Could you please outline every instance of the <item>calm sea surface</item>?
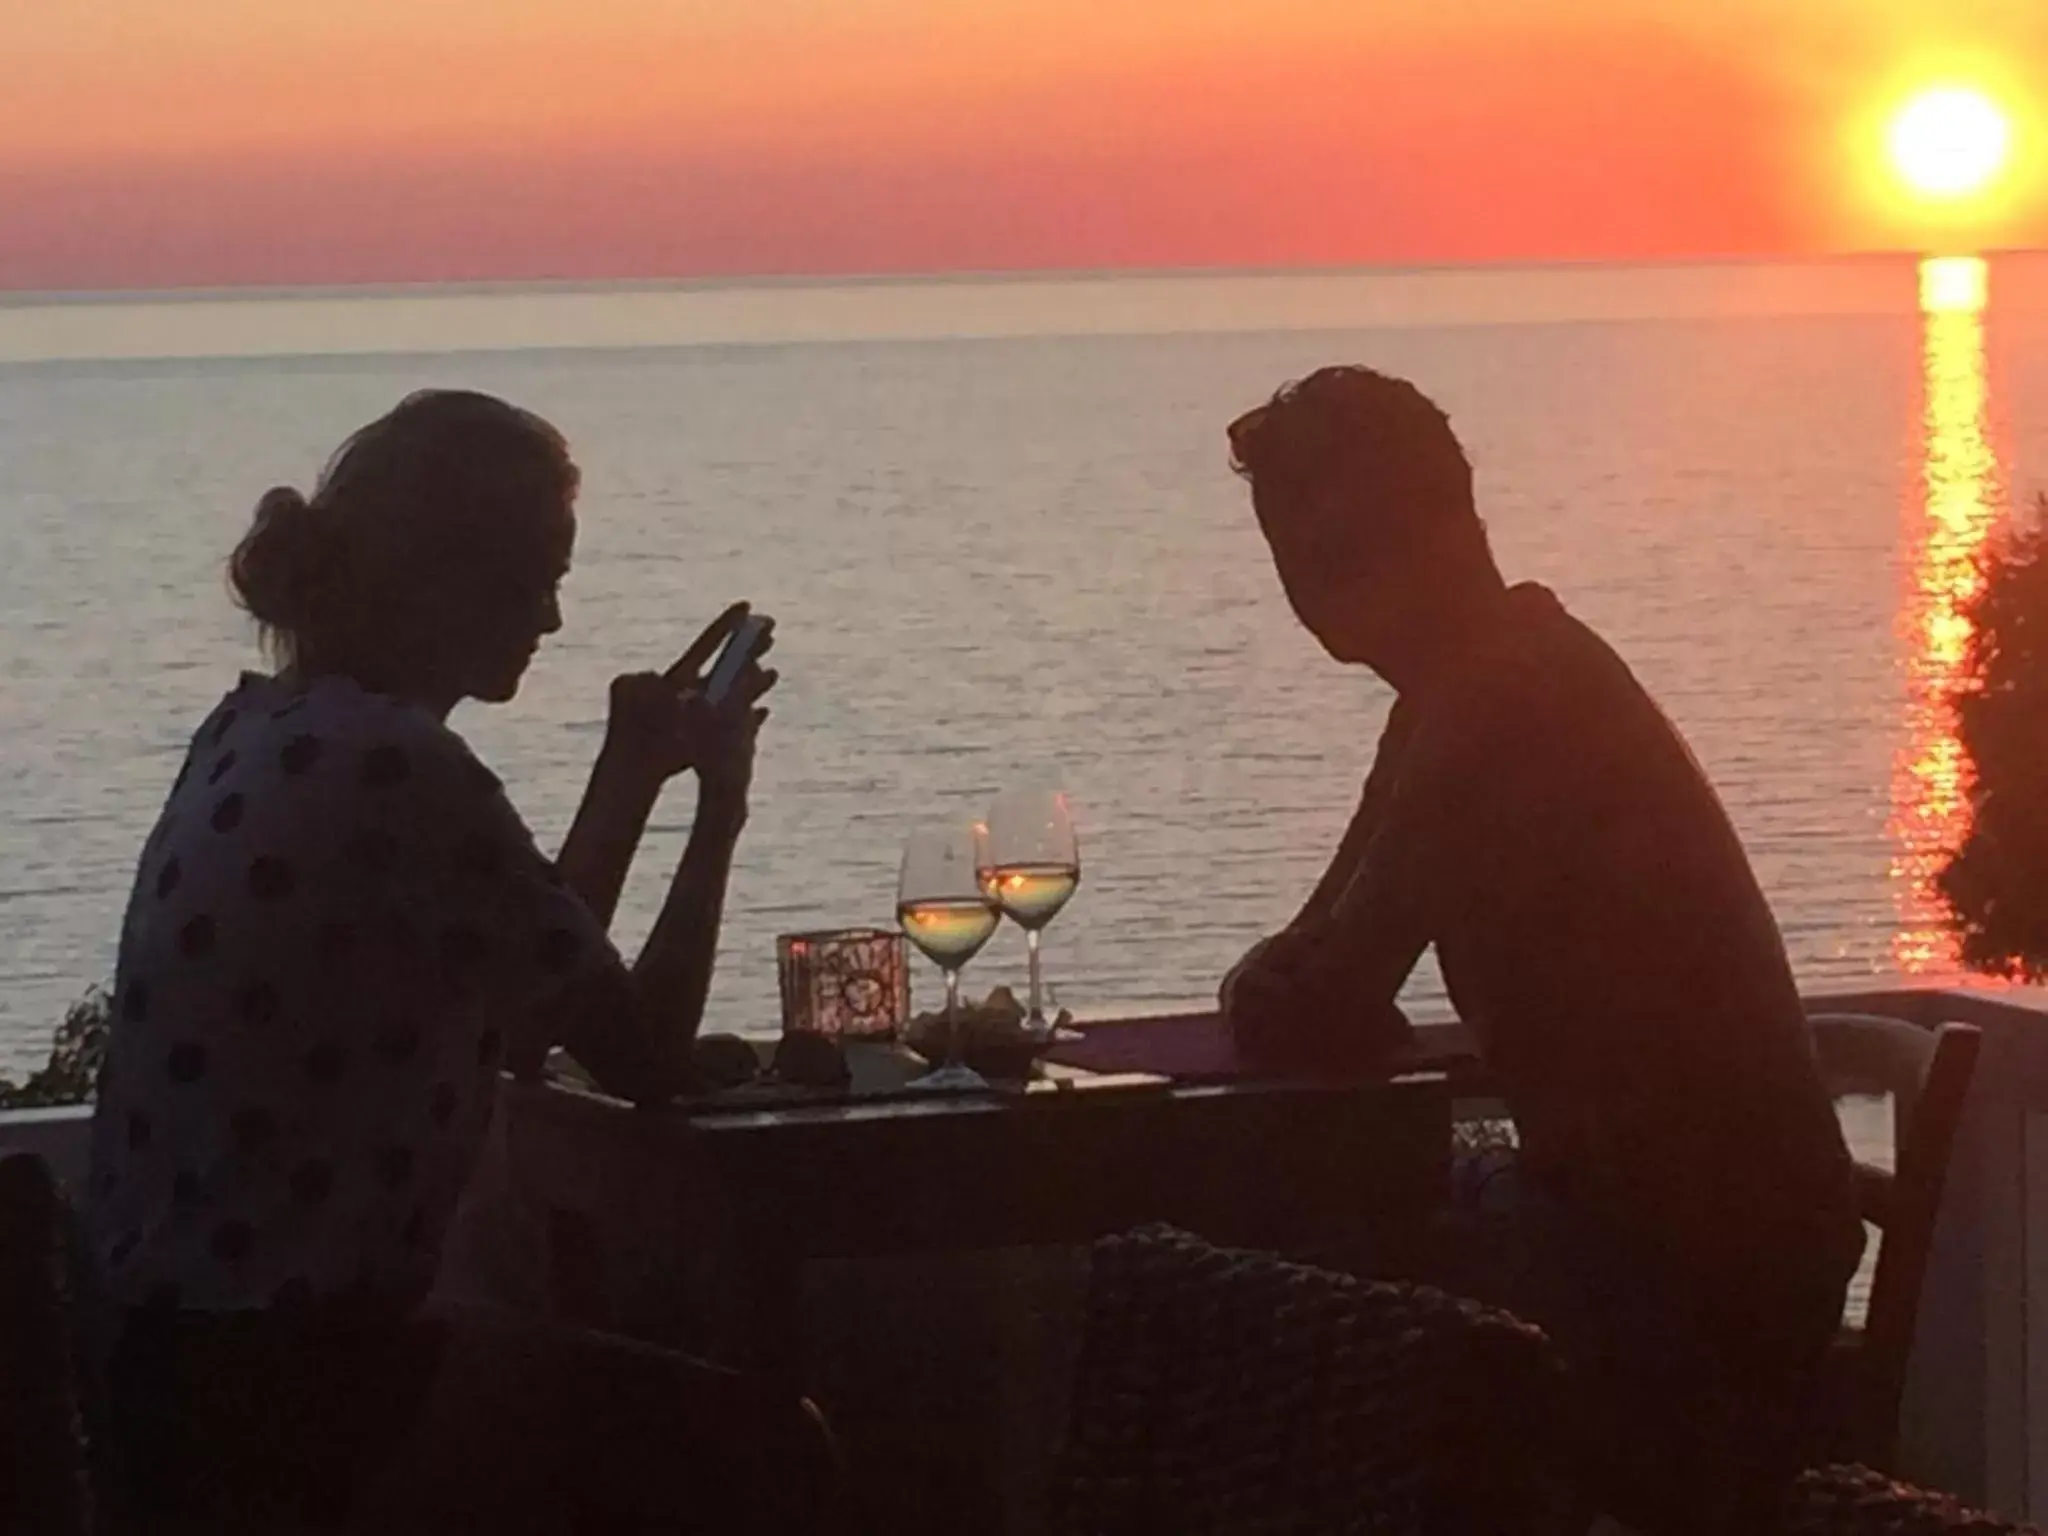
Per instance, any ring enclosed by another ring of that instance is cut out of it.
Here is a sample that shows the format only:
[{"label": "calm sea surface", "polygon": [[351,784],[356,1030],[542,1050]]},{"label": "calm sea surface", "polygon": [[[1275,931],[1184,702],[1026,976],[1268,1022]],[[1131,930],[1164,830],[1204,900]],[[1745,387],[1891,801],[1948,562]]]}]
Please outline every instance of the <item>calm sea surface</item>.
[{"label": "calm sea surface", "polygon": [[[1508,572],[1545,581],[1617,645],[1687,733],[1743,831],[1803,979],[1817,988],[1945,965],[1923,877],[1960,812],[1943,702],[1972,551],[2005,506],[2048,486],[2048,263],[1994,262],[1987,310],[1954,299],[1924,315],[1911,264],[465,293],[0,304],[0,1074],[31,1062],[66,1003],[107,972],[134,861],[193,725],[256,652],[222,585],[221,564],[265,486],[307,481],[342,435],[416,386],[457,383],[500,392],[557,420],[585,465],[584,525],[562,633],[545,648],[517,702],[455,717],[551,846],[572,814],[614,671],[663,664],[726,600],[743,595],[780,616],[777,693],[707,1028],[774,1028],[776,932],[889,919],[900,840],[925,816],[976,812],[1004,784],[1057,778],[1083,822],[1085,884],[1046,947],[1060,1002],[1090,1012],[1196,1002],[1247,942],[1292,912],[1341,831],[1389,701],[1384,687],[1330,664],[1293,625],[1223,453],[1222,425],[1284,378],[1341,358],[1409,374],[1446,405],[1476,460],[1485,513]],[[646,929],[688,825],[687,795],[665,801],[620,917],[629,949]],[[1007,929],[967,974],[971,989],[1021,977],[1022,942]]]}]

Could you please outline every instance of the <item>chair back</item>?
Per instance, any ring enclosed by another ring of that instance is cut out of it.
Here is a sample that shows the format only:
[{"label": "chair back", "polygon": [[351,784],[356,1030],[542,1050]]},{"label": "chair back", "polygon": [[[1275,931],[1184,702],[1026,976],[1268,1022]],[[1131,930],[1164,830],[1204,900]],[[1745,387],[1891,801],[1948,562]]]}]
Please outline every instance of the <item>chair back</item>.
[{"label": "chair back", "polygon": [[1823,1074],[1836,1096],[1891,1094],[1895,1108],[1894,1168],[1890,1171],[1860,1162],[1857,1167],[1862,1215],[1883,1234],[1858,1351],[1861,1404],[1856,1405],[1864,1456],[1883,1466],[1893,1458],[1899,1411],[1929,1255],[1953,1147],[1981,1044],[1981,1032],[1973,1026],[1951,1022],[1931,1031],[1899,1019],[1868,1015],[1820,1014],[1811,1019]]},{"label": "chair back", "polygon": [[47,1165],[29,1153],[0,1151],[0,1531],[37,1536],[83,1536],[92,1526],[92,1508],[74,1344],[67,1206]]},{"label": "chair back", "polygon": [[1951,1496],[1903,1484],[1864,1466],[1831,1465],[1807,1471],[1795,1485],[1781,1536],[2041,1536],[2034,1526],[2013,1524],[1966,1506]]},{"label": "chair back", "polygon": [[1562,1375],[1541,1333],[1509,1317],[1422,1287],[1378,1283],[1286,1262],[1273,1255],[1220,1249],[1171,1228],[1146,1228],[1095,1245],[1081,1353],[1053,1498],[1054,1528],[1071,1536],[1185,1536],[1352,1530],[1429,1535],[1510,1531],[1539,1536],[1570,1529],[1576,1510],[1560,1441]]}]

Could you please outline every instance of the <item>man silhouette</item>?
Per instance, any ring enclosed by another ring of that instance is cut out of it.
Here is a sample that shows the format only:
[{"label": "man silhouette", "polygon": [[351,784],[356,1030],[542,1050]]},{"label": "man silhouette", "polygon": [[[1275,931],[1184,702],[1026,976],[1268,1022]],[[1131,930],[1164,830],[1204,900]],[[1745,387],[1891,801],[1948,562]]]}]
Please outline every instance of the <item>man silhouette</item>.
[{"label": "man silhouette", "polygon": [[1850,1162],[1819,1070],[1781,938],[1728,817],[1681,737],[1615,653],[1542,587],[1504,582],[1475,509],[1470,465],[1444,414],[1411,384],[1359,367],[1326,367],[1231,425],[1231,448],[1293,611],[1337,661],[1370,667],[1398,692],[1352,825],[1297,919],[1249,952],[1224,981],[1221,1004],[1242,1053],[1280,1068],[1362,1063],[1406,1034],[1394,999],[1422,951],[1433,943],[1447,987],[1515,1116],[1520,1153],[1484,1190],[1508,1237],[1485,1272],[1460,1278],[1550,1328],[1583,1390],[1590,1469],[1611,1512],[1658,1529],[1731,1530],[1778,1495],[1796,1464],[1800,1391],[1833,1333],[1862,1242]]}]

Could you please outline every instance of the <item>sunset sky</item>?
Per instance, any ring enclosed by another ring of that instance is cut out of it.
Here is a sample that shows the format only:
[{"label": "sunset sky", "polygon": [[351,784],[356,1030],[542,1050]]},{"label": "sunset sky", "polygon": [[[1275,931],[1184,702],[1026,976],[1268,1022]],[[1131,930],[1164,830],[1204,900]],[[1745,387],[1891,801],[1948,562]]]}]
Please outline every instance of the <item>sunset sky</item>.
[{"label": "sunset sky", "polygon": [[[105,0],[0,7],[0,288],[58,289],[750,274],[1554,260],[2048,245],[2048,3],[2024,0],[1193,0]],[[1912,89],[1948,80],[1989,90],[2013,117],[2013,167],[1994,195],[1946,210],[1908,198],[1885,173],[1884,121]]]}]

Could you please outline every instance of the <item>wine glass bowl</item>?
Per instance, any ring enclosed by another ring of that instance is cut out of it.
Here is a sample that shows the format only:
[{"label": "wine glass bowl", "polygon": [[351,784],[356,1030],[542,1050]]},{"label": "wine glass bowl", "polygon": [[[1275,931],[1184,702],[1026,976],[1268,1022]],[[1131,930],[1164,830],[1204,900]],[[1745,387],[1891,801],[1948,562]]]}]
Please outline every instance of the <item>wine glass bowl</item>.
[{"label": "wine glass bowl", "polygon": [[1003,913],[1027,931],[1039,931],[1055,917],[1074,893],[1079,881],[1078,867],[1062,864],[1016,864],[992,871],[995,898]]},{"label": "wine glass bowl", "polygon": [[959,1015],[959,972],[986,944],[1000,922],[1000,914],[990,893],[991,879],[986,854],[986,828],[976,823],[927,829],[914,833],[906,844],[899,876],[897,910],[898,924],[909,942],[941,968],[946,984],[947,1045],[943,1064],[916,1081],[919,1086],[935,1089],[974,1089],[988,1086],[986,1080],[964,1063]]},{"label": "wine glass bowl", "polygon": [[942,968],[956,970],[970,961],[985,945],[999,922],[1000,915],[985,897],[970,898],[933,898],[899,903],[898,920],[907,938],[929,959]]}]

